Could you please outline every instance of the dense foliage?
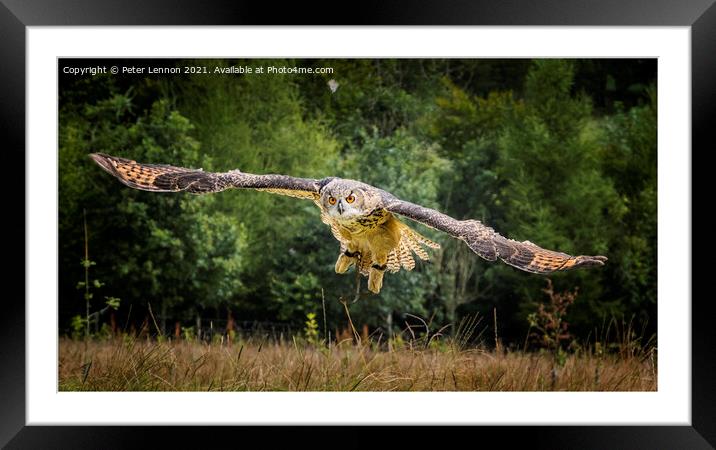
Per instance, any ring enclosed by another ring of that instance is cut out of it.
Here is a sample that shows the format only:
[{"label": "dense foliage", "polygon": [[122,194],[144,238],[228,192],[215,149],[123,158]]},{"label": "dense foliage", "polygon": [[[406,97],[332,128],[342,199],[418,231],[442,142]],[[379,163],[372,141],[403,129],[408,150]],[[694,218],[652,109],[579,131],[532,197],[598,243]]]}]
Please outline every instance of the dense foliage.
[{"label": "dense foliage", "polygon": [[[577,291],[577,297],[566,318],[574,335],[585,336],[614,316],[656,330],[656,62],[639,60],[363,60],[243,61],[200,61],[201,66],[280,65],[334,68],[334,74],[148,75],[61,78],[59,134],[59,274],[60,330],[68,330],[72,317],[84,311],[84,299],[75,286],[83,277],[84,240],[83,217],[87,218],[89,255],[93,273],[104,282],[97,295],[122,299],[116,315],[121,325],[142,323],[150,306],[161,328],[193,325],[197,317],[225,322],[230,310],[233,320],[284,323],[302,328],[308,314],[315,313],[323,336],[323,302],[329,330],[345,328],[345,312],[339,299],[353,299],[355,276],[333,273],[338,246],[312,203],[253,191],[234,190],[211,196],[149,193],[126,188],[91,163],[86,155],[99,151],[140,160],[222,171],[237,168],[249,173],[279,173],[316,178],[333,175],[361,180],[382,187],[405,199],[439,209],[457,218],[478,218],[507,236],[574,254],[605,254],[610,260],[603,268],[550,275],[555,291]],[[388,275],[380,296],[365,296],[350,308],[354,323],[377,327],[403,326],[407,313],[431,318],[438,324],[456,323],[467,313],[498,314],[503,339],[522,343],[529,327],[528,317],[545,299],[545,278],[479,259],[463,244],[417,224],[415,228],[443,245],[429,263],[419,263],[414,271]],[[339,82],[335,92],[326,85],[331,78]]]}]

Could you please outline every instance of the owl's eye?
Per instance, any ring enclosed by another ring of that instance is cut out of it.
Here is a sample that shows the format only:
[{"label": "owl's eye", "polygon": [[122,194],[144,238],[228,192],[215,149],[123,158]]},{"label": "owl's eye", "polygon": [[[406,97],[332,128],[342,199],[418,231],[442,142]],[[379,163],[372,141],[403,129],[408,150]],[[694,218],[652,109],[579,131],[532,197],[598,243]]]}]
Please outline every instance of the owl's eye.
[{"label": "owl's eye", "polygon": [[355,196],[351,194],[345,199],[347,203],[353,203],[355,200]]},{"label": "owl's eye", "polygon": [[335,205],[336,203],[336,198],[331,196],[332,197],[329,197],[328,201],[330,205]]}]

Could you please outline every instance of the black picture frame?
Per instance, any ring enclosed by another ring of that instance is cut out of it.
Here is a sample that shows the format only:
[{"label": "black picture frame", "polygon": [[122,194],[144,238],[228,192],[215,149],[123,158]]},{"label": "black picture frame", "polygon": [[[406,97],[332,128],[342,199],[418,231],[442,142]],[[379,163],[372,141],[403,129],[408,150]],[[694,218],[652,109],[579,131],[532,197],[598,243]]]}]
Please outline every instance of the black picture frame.
[{"label": "black picture frame", "polygon": [[[0,123],[3,130],[3,165],[5,186],[25,186],[25,30],[27,26],[138,25],[291,25],[295,24],[374,25],[419,25],[680,26],[692,27],[692,149],[712,150],[716,93],[716,8],[713,0],[618,0],[598,1],[576,0],[463,0],[448,2],[433,0],[414,0],[390,3],[370,0],[351,5],[323,2],[285,2],[280,5],[242,1],[201,2],[194,0],[71,0],[62,2],[17,0],[0,0],[0,46],[2,56],[0,74]],[[25,426],[25,316],[24,283],[20,293],[9,295],[6,287],[0,324],[0,444],[9,448],[142,448],[150,445],[149,437],[160,437],[165,445],[191,447],[198,441],[203,448],[226,437],[234,445],[248,441],[247,433],[267,443],[284,433],[236,427],[214,427],[209,431],[202,427]],[[487,443],[494,439],[507,448],[526,438],[531,448],[712,448],[716,445],[716,362],[716,335],[713,331],[712,301],[706,296],[691,295],[692,323],[692,413],[690,426],[555,426],[480,427],[479,431],[467,430],[473,441]],[[372,434],[335,427],[310,428],[276,427],[288,432],[293,443],[337,443],[342,446],[372,445],[377,438]],[[4,196],[5,205],[17,202],[13,220],[6,214],[6,241],[20,245],[17,237],[26,230],[24,196],[12,191]],[[447,433],[427,426],[390,432],[399,444],[423,443],[415,438],[432,435],[444,441]],[[26,267],[13,260],[5,270],[7,280],[19,280]],[[13,253],[6,244],[7,260],[24,251],[24,247]],[[694,200],[704,192],[692,189]],[[683,261],[695,268],[693,261]]]}]

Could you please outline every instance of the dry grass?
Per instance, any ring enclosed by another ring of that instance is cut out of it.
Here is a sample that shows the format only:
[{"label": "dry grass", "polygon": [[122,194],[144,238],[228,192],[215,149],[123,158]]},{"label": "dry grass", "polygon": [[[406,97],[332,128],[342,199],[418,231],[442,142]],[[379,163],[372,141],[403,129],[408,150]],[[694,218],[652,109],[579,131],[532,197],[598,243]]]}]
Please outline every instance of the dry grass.
[{"label": "dry grass", "polygon": [[443,341],[416,346],[411,343],[392,342],[379,346],[375,342],[359,345],[349,341],[328,348],[289,342],[253,342],[249,340],[231,345],[181,341],[168,342],[124,337],[102,342],[86,342],[60,338],[59,389],[63,391],[85,390],[90,391],[552,391],[653,391],[657,389],[655,353],[653,349],[636,353],[599,355],[586,351],[568,355],[563,366],[559,367],[550,353],[494,352]]}]

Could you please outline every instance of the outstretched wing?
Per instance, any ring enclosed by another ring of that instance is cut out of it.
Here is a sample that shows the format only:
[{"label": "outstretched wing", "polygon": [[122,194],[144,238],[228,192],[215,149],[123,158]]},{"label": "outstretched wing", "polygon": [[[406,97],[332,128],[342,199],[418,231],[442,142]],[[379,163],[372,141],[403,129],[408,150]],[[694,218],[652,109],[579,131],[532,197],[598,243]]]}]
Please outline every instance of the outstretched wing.
[{"label": "outstretched wing", "polygon": [[200,169],[190,169],[166,165],[138,163],[132,160],[112,156],[100,153],[94,153],[89,156],[105,170],[116,177],[123,183],[128,186],[136,189],[159,192],[178,192],[182,191],[198,194],[204,194],[218,192],[231,188],[250,188],[293,197],[309,199],[316,201],[319,197],[319,190],[322,184],[322,180],[298,178],[282,175],[258,175],[243,173],[237,170],[221,173],[204,172]]},{"label": "outstretched wing", "polygon": [[520,242],[506,238],[480,222],[476,220],[458,220],[432,209],[401,200],[389,193],[383,191],[382,196],[383,207],[393,213],[401,215],[435,229],[445,232],[458,239],[462,240],[476,253],[483,258],[492,261],[499,258],[508,264],[525,271],[541,274],[587,266],[601,266],[608,259],[604,256],[573,256],[563,253],[544,249],[528,241]]}]

